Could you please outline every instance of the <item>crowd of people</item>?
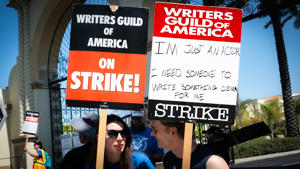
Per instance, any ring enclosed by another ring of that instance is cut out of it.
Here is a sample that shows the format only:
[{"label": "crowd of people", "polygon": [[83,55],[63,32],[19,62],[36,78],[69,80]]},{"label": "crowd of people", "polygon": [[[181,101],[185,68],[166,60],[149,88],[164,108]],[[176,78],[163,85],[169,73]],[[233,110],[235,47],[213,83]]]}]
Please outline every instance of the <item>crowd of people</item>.
[{"label": "crowd of people", "polygon": [[[121,117],[112,114],[107,116],[104,157],[104,169],[154,169],[157,162],[163,162],[164,169],[181,169],[182,165],[184,140],[184,132],[185,122],[174,122],[154,120],[147,125],[145,121],[145,116],[143,112],[132,112],[131,127],[126,124]],[[99,116],[92,113],[87,113],[85,116],[79,119],[73,119],[71,122],[72,127],[74,127],[79,134],[80,141],[83,145],[68,152],[64,157],[60,165],[60,169],[96,169],[98,136]],[[229,169],[229,167],[225,160],[217,153],[210,148],[210,146],[194,143],[193,141],[191,149],[192,151],[190,165],[192,169]],[[27,148],[24,149],[35,158],[34,169],[41,169],[35,166],[44,167],[38,162],[43,161],[44,157],[40,142],[33,145],[37,152],[28,152]],[[168,152],[164,153],[164,150],[169,150]]]}]

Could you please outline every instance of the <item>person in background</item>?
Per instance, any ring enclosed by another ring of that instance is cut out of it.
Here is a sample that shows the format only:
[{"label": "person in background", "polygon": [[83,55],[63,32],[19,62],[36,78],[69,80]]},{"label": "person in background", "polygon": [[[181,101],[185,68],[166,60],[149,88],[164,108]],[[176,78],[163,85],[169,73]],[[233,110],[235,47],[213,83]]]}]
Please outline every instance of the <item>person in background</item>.
[{"label": "person in background", "polygon": [[83,145],[79,147],[73,149],[68,152],[63,159],[59,167],[59,169],[84,169],[86,165],[87,161],[87,158],[90,152],[92,145],[94,139],[96,135],[99,121],[99,116],[93,113],[88,112],[83,118],[75,119],[74,118],[71,122],[72,127],[79,133],[79,138],[80,142],[85,145]]},{"label": "person in background", "polygon": [[204,131],[205,135],[206,138],[208,143],[207,145],[213,150],[221,156],[222,156],[227,163],[228,164],[230,164],[230,158],[229,151],[230,145],[226,138],[226,134],[222,132],[222,130],[218,127],[214,126],[210,126],[210,128],[206,131]]},{"label": "person in background", "polygon": [[33,169],[46,169],[45,162],[46,164],[46,155],[44,149],[43,151],[43,147],[42,142],[38,141],[37,141],[35,142],[34,143],[34,148],[36,151],[37,152],[32,152],[28,151],[28,149],[26,146],[24,149],[30,156],[34,157],[33,160]]},{"label": "person in background", "polygon": [[134,150],[138,150],[143,152],[146,153],[154,165],[157,161],[158,162],[162,161],[164,152],[163,149],[159,148],[157,144],[157,141],[151,134],[152,129],[150,127],[146,126],[145,121],[144,113],[141,111],[135,111],[132,113],[132,117],[130,130],[132,134],[133,138],[133,140],[131,146]]},{"label": "person in background", "polygon": [[[105,140],[104,163],[104,169],[153,169],[155,168],[152,164],[150,160],[144,153],[136,151],[132,151],[130,146],[132,141],[132,137],[128,127],[126,123],[118,116],[113,114],[107,116],[106,133]],[[97,147],[98,141],[97,143],[97,136],[95,139],[94,145],[91,150],[93,151],[90,155],[88,163],[86,169],[96,169]]]},{"label": "person in background", "polygon": [[[183,150],[184,142],[184,133],[185,123],[181,122],[173,122],[153,120],[152,123],[152,131],[151,135],[155,137],[158,142],[158,146],[162,148],[166,148],[170,150],[164,157],[163,161],[164,169],[181,169],[182,167]],[[193,169],[230,169],[224,159],[219,156],[206,146],[196,144],[195,142],[192,143],[191,152],[192,150],[190,168]]]}]

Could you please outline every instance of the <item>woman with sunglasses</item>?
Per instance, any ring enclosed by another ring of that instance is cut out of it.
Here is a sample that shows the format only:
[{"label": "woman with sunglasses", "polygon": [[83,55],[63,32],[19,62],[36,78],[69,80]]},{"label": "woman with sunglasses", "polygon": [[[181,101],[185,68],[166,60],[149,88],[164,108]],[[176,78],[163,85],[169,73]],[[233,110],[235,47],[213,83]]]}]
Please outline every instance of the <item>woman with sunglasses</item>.
[{"label": "woman with sunglasses", "polygon": [[[108,115],[107,118],[106,133],[105,142],[104,165],[104,169],[155,169],[150,160],[145,154],[141,152],[134,151],[129,147],[131,146],[132,138],[130,131],[127,125],[119,116],[113,115]],[[93,153],[87,166],[86,165],[86,169],[95,169],[97,149],[97,140],[95,140],[95,143],[92,149]]]}]

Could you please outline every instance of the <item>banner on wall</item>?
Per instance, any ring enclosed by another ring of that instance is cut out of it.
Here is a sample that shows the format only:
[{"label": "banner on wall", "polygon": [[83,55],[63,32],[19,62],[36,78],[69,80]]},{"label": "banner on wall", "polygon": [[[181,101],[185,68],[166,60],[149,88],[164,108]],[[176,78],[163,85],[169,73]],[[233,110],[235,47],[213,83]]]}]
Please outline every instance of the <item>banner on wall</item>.
[{"label": "banner on wall", "polygon": [[238,75],[240,52],[242,13],[241,9],[189,5],[166,3],[156,3],[155,8],[152,48],[149,89],[149,119],[184,121],[199,121],[204,123],[227,124],[233,124],[235,112],[237,95]]}]

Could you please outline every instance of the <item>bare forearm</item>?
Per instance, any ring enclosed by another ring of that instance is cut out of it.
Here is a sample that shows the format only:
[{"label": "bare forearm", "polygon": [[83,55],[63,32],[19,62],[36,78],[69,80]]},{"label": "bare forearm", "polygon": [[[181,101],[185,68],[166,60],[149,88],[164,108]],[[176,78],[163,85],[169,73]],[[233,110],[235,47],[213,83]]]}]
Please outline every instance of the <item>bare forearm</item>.
[{"label": "bare forearm", "polygon": [[34,157],[38,157],[39,155],[37,153],[28,151],[29,150],[25,150],[30,156]]}]

